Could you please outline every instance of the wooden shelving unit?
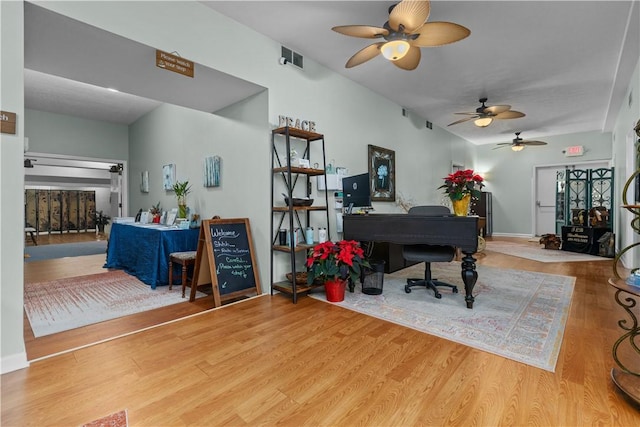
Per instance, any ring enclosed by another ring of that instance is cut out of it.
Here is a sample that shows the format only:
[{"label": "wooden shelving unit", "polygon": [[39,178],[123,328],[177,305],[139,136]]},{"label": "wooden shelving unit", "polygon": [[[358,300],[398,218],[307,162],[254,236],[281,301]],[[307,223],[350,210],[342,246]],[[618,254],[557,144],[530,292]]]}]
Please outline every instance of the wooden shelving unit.
[{"label": "wooden shelving unit", "polygon": [[[293,303],[297,302],[298,295],[303,294],[320,285],[298,284],[294,281],[276,279],[274,265],[276,260],[284,254],[289,254],[288,262],[294,279],[298,269],[296,265],[298,258],[302,261],[306,256],[308,250],[314,246],[305,244],[299,242],[292,246],[280,245],[278,233],[283,224],[287,224],[289,232],[297,227],[301,230],[308,226],[323,227],[327,228],[327,236],[330,236],[328,201],[328,192],[325,192],[324,205],[315,200],[312,206],[301,206],[285,205],[282,198],[282,205],[278,205],[276,197],[276,187],[275,182],[279,176],[283,179],[286,194],[290,201],[297,197],[295,193],[300,180],[304,182],[304,188],[297,191],[302,193],[304,197],[309,197],[311,193],[311,177],[324,176],[326,189],[326,178],[325,169],[326,161],[325,154],[324,135],[289,127],[283,127],[272,130],[272,165],[273,175],[271,189],[272,223],[271,228],[272,243],[271,256],[271,293],[278,291],[292,296]],[[297,147],[305,147],[301,158],[309,160],[312,165],[311,156],[311,143],[321,143],[322,160],[318,163],[322,168],[306,168],[292,165],[290,157],[291,150],[294,143]],[[313,212],[325,212],[321,219],[316,215],[312,219]]]}]

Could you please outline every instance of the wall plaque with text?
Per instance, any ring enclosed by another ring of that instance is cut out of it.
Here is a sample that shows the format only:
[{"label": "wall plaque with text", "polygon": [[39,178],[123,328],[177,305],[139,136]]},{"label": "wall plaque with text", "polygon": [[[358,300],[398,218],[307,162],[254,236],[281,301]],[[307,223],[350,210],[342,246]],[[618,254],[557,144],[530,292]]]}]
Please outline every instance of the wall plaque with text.
[{"label": "wall plaque with text", "polygon": [[183,58],[160,50],[156,50],[156,66],[170,71],[190,77],[194,78],[194,62]]},{"label": "wall plaque with text", "polygon": [[0,111],[0,120],[1,118],[0,132],[10,134],[16,134],[16,125],[17,117],[16,113],[9,112],[5,111]]}]

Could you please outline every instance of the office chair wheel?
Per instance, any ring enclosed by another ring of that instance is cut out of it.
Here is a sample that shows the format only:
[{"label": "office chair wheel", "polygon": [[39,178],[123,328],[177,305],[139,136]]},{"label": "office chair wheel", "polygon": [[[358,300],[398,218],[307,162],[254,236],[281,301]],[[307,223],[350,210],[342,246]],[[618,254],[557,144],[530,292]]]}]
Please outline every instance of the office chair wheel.
[{"label": "office chair wheel", "polygon": [[438,292],[435,293],[435,298],[440,299],[442,298],[442,295]]},{"label": "office chair wheel", "polygon": [[407,293],[411,293],[411,289],[409,285],[405,285],[405,292]]},{"label": "office chair wheel", "polygon": [[457,287],[453,287],[452,290],[453,293],[458,293],[458,289]]}]

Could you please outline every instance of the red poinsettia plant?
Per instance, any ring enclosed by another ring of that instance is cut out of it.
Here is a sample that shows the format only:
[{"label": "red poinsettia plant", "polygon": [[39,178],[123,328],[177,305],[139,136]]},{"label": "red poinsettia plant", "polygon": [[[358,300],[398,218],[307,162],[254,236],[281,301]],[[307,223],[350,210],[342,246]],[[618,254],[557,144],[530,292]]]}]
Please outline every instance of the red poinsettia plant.
[{"label": "red poinsettia plant", "polygon": [[364,251],[358,242],[351,240],[342,240],[334,243],[330,241],[318,244],[309,250],[308,256],[306,264],[309,270],[307,276],[308,284],[312,284],[314,280],[319,279],[323,281],[334,280],[338,277],[342,279],[350,278],[354,282],[359,279],[363,267],[370,267],[369,263],[364,257]]},{"label": "red poinsettia plant", "polygon": [[449,196],[452,201],[460,200],[467,195],[478,197],[480,196],[480,189],[484,186],[482,177],[474,172],[471,168],[466,170],[459,170],[454,173],[450,174],[444,179],[445,183],[437,188],[444,189],[445,194]]}]

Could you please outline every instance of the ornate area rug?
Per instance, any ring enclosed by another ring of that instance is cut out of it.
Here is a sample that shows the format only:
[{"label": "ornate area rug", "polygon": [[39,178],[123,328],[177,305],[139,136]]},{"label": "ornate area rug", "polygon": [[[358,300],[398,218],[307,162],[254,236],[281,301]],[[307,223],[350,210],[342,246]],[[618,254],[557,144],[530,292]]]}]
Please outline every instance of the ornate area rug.
[{"label": "ornate area rug", "polygon": [[486,241],[486,249],[492,251],[545,263],[554,262],[598,261],[604,261],[613,262],[612,258],[601,257],[597,256],[560,250],[546,249],[536,242],[528,242],[490,241]]},{"label": "ornate area rug", "polygon": [[[442,299],[436,299],[432,291],[417,287],[408,294],[403,290],[407,277],[419,278],[424,276],[424,265],[417,265],[384,276],[383,293],[377,296],[362,294],[359,283],[354,293],[346,292],[345,300],[336,305],[488,352],[552,372],[555,368],[563,337],[564,329],[569,312],[575,279],[572,277],[482,266],[477,266],[478,280],[474,289],[475,300],[473,309],[466,309],[459,262],[432,264],[433,277],[459,286],[459,293],[455,294],[441,287]],[[325,294],[310,294],[311,297],[326,301]]]},{"label": "ornate area rug", "polygon": [[126,410],[123,410],[85,424],[81,427],[128,427],[128,419]]},{"label": "ornate area rug", "polygon": [[[166,285],[153,290],[147,285],[123,271],[117,270],[103,273],[44,282],[24,284],[24,307],[35,337],[43,336],[161,307],[188,301],[181,297],[181,286],[175,284],[171,292]],[[201,292],[198,297],[205,296]]]}]

